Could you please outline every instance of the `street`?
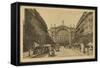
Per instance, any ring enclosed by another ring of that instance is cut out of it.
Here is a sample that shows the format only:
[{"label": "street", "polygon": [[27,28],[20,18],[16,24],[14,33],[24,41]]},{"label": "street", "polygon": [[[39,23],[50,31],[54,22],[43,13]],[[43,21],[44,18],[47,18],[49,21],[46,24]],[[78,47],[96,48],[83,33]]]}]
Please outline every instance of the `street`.
[{"label": "street", "polygon": [[56,52],[56,56],[60,57],[64,57],[67,56],[65,57],[74,56],[80,56],[85,55],[79,51],[74,49],[75,50],[72,49],[61,47],[59,52]]},{"label": "street", "polygon": [[[86,55],[82,53],[78,50],[74,49],[65,48],[62,46],[61,45],[60,50],[59,52],[55,52],[55,56],[52,57],[64,57],[77,56],[82,56]],[[32,58],[42,58],[49,57],[48,54],[43,54],[35,56],[34,57],[34,54]],[[27,52],[26,54],[28,54]]]},{"label": "street", "polygon": [[[55,57],[64,57],[77,56],[84,56],[84,54],[77,50],[69,49],[70,48],[65,48],[62,46],[61,45],[60,50],[59,52],[55,52]],[[48,55],[43,56],[46,57],[48,57]]]}]

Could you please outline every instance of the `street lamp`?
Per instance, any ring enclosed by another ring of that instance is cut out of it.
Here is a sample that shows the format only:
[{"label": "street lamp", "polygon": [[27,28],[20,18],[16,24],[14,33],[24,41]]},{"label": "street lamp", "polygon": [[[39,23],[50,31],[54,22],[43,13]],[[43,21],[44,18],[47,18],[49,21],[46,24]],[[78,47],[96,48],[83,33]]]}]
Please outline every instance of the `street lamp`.
[{"label": "street lamp", "polygon": [[71,45],[72,41],[72,36],[71,25],[69,28],[69,48],[71,48],[71,47],[72,43]]}]

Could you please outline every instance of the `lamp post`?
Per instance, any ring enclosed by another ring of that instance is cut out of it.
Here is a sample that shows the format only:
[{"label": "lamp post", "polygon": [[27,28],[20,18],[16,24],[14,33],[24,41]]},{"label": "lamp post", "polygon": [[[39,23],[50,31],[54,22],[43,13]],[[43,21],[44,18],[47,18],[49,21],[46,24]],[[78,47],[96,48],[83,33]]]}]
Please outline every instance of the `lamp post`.
[{"label": "lamp post", "polygon": [[71,48],[72,42],[72,36],[71,38],[72,34],[71,31],[71,27],[70,25],[69,32],[69,48]]}]

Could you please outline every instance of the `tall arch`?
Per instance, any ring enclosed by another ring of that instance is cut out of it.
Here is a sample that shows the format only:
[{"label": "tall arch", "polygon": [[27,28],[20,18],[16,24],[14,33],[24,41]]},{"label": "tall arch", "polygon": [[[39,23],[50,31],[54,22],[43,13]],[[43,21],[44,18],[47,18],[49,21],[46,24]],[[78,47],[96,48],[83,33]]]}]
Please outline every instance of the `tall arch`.
[{"label": "tall arch", "polygon": [[69,28],[65,26],[60,26],[56,29],[55,38],[55,39],[57,43],[61,43],[64,44],[69,43],[69,36],[70,32],[69,34]]}]

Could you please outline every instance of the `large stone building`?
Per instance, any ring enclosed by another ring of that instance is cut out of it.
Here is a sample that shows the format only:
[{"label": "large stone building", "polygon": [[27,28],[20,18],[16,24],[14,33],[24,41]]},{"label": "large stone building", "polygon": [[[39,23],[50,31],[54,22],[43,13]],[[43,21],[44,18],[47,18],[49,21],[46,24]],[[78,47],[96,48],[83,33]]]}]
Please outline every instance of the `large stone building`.
[{"label": "large stone building", "polygon": [[27,51],[35,46],[34,43],[37,43],[41,45],[44,44],[48,44],[46,43],[50,44],[48,43],[53,43],[52,39],[49,37],[48,29],[46,23],[45,22],[36,9],[25,9],[25,20],[23,30],[23,36],[24,34],[23,41],[23,46],[24,44],[23,49],[25,51]]},{"label": "large stone building", "polygon": [[49,33],[52,38],[56,44],[68,45],[71,44],[72,40],[74,37],[74,28],[70,27],[68,27],[63,24],[59,26],[56,26],[54,23],[54,27],[52,27],[49,29]]},{"label": "large stone building", "polygon": [[84,12],[76,26],[76,30],[75,34],[76,32],[76,37],[81,38],[83,36],[88,38],[88,41],[92,41],[93,39],[93,12]]}]

